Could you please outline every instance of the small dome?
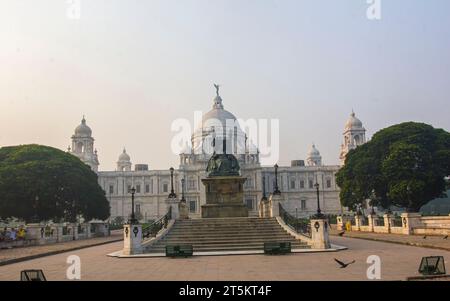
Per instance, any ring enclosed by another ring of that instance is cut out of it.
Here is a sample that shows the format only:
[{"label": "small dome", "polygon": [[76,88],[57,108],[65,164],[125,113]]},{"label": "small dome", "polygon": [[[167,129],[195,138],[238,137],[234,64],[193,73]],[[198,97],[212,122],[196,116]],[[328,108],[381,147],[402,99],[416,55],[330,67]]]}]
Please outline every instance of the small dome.
[{"label": "small dome", "polygon": [[356,117],[354,112],[352,112],[349,119],[347,121],[345,127],[346,129],[357,128],[362,128],[362,122]]},{"label": "small dome", "polygon": [[91,137],[92,133],[92,131],[90,127],[86,125],[86,121],[84,117],[84,115],[80,125],[76,127],[75,132],[75,136],[80,137]]},{"label": "small dome", "polygon": [[319,151],[315,146],[315,144],[312,144],[312,145],[308,153],[308,157],[318,157],[320,156],[320,152]]},{"label": "small dome", "polygon": [[123,152],[119,157],[119,161],[122,162],[129,162],[130,160],[130,156],[126,153],[126,149],[124,147]]}]

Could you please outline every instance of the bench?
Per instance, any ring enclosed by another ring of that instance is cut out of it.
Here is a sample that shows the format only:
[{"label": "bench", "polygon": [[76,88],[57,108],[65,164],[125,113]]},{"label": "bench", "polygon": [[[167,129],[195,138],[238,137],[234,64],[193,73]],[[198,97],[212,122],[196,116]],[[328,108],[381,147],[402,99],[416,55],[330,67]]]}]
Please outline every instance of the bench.
[{"label": "bench", "polygon": [[188,257],[193,255],[193,246],[191,245],[166,245],[165,250],[166,248],[166,256],[169,257]]},{"label": "bench", "polygon": [[264,245],[264,253],[267,254],[286,254],[291,253],[291,242],[265,242]]}]

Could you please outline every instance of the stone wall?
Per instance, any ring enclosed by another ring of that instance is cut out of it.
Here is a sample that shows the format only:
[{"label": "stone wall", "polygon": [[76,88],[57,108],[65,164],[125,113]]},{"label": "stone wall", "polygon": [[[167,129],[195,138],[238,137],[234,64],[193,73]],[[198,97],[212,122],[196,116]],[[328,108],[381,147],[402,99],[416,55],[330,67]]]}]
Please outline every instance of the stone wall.
[{"label": "stone wall", "polygon": [[[28,224],[13,228],[17,231],[21,228],[25,228],[26,232],[24,239],[16,234],[16,240],[6,239],[0,242],[0,249],[4,248],[51,244],[75,240],[87,239],[92,237],[107,236],[109,235],[109,227],[107,223],[101,222],[95,222],[97,223],[70,224],[72,223],[56,224]],[[11,231],[12,227],[7,227],[7,231]]]}]

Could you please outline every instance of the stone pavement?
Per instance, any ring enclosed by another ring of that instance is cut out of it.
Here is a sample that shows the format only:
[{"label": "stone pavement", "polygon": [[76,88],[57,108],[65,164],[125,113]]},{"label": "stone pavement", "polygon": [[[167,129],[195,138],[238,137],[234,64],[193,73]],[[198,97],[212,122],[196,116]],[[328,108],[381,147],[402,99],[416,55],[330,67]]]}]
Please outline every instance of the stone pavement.
[{"label": "stone pavement", "polygon": [[49,255],[52,255],[68,251],[75,250],[98,245],[115,242],[123,239],[123,233],[121,230],[111,231],[111,236],[107,237],[100,237],[88,239],[64,242],[60,243],[44,245],[7,249],[0,249],[0,266],[12,263],[31,259]]},{"label": "stone pavement", "polygon": [[[0,266],[0,280],[18,280],[22,269],[43,269],[48,280],[66,280],[66,271],[69,266],[66,262],[68,255],[78,255],[81,260],[81,274],[82,280],[233,280],[237,281],[278,280],[367,280],[366,273],[369,266],[366,262],[369,255],[378,255],[381,259],[381,272],[382,280],[404,280],[408,277],[419,275],[417,271],[422,256],[441,255],[446,259],[446,266],[450,266],[450,252],[403,245],[350,238],[332,237],[332,243],[349,247],[346,251],[327,253],[301,253],[279,256],[254,255],[216,256],[200,256],[188,258],[173,259],[167,258],[147,258],[129,259],[108,257],[107,254],[121,249],[122,243],[118,242],[36,259],[4,266]],[[339,269],[334,258],[344,261],[357,260],[346,269]]]},{"label": "stone pavement", "polygon": [[[424,235],[413,235],[391,234],[376,233],[353,231],[346,231],[343,237],[347,237],[363,239],[386,242],[402,244],[429,248],[445,250],[450,251],[450,238],[444,240],[444,236],[428,236],[424,239]],[[331,230],[329,235],[335,235],[342,231],[335,230]]]}]

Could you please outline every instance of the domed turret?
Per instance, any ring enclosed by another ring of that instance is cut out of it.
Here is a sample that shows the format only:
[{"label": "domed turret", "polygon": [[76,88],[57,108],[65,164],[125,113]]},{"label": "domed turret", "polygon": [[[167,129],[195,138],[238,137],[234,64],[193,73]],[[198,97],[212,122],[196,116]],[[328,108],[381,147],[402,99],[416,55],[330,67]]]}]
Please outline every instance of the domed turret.
[{"label": "domed turret", "polygon": [[361,121],[356,116],[353,110],[350,116],[345,125],[344,134],[344,140],[341,146],[340,160],[342,166],[345,162],[345,159],[347,154],[350,150],[355,148],[360,145],[364,144],[366,142],[365,133],[365,129]]},{"label": "domed turret", "polygon": [[91,137],[92,133],[92,132],[91,128],[86,124],[86,122],[84,115],[83,118],[81,122],[81,124],[76,127],[74,136],[77,137]]},{"label": "domed turret", "polygon": [[126,149],[124,148],[122,153],[119,156],[117,164],[117,170],[120,171],[131,171],[132,164],[130,160],[131,160],[130,156],[126,153]]},{"label": "domed turret", "polygon": [[352,110],[352,112],[349,118],[346,123],[345,128],[346,129],[358,129],[362,128],[362,122],[356,117],[354,112]]},{"label": "domed turret", "polygon": [[306,161],[309,166],[321,166],[322,164],[322,158],[319,151],[316,147],[313,143],[307,155]]},{"label": "domed turret", "polygon": [[90,166],[93,171],[97,172],[99,163],[97,153],[94,149],[94,140],[92,136],[92,132],[91,127],[87,126],[85,116],[82,117],[81,124],[77,126],[72,137],[72,148],[68,147],[68,152],[78,157],[81,161]]}]

